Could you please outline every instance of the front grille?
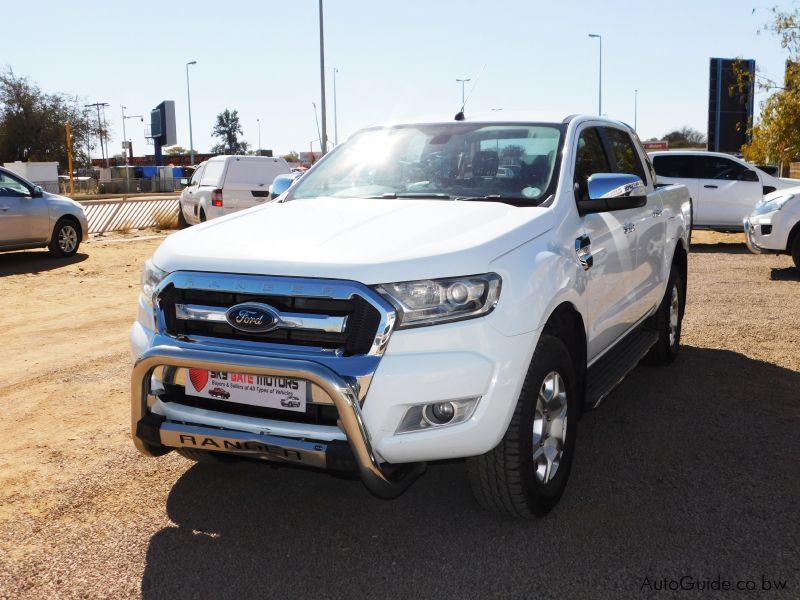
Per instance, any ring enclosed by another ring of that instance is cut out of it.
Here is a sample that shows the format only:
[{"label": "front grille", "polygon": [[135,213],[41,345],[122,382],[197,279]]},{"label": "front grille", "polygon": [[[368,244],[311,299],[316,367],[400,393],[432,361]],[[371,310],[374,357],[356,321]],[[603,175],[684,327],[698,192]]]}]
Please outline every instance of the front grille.
[{"label": "front grille", "polygon": [[[341,350],[346,357],[370,352],[382,316],[377,309],[361,296],[354,295],[347,299],[338,299],[296,296],[241,293],[176,287],[171,284],[164,288],[159,297],[159,304],[162,311],[167,331],[171,335],[203,336],[242,341],[258,342]],[[232,327],[226,322],[177,319],[175,304],[196,305],[226,309],[243,302],[256,302],[268,304],[280,312],[287,313],[348,317],[343,332],[328,332],[310,329],[280,328],[264,333],[243,332]]]},{"label": "front grille", "polygon": [[159,395],[160,399],[165,402],[173,402],[187,406],[231,414],[290,422],[335,426],[338,419],[338,413],[334,405],[326,404],[313,404],[307,401],[305,412],[293,411],[262,407],[222,400],[198,397],[186,394],[183,386],[164,383],[165,392]]}]

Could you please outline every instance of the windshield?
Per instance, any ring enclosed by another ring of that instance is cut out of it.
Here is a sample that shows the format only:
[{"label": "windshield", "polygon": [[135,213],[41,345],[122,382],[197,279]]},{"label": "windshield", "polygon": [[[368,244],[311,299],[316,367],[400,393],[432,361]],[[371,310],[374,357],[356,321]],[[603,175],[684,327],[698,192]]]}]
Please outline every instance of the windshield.
[{"label": "windshield", "polygon": [[555,187],[556,171],[564,126],[556,124],[483,124],[455,122],[446,124],[402,126],[363,130],[338,147],[315,169],[306,174],[291,191],[288,200],[324,196],[332,197],[468,199],[508,200],[525,205],[536,205],[551,194]]}]

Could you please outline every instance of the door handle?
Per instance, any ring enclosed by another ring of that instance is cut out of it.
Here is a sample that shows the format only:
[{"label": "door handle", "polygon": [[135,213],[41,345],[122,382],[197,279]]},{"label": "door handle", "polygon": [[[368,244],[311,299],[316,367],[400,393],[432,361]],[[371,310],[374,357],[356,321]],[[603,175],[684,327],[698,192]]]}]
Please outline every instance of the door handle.
[{"label": "door handle", "polygon": [[707,184],[709,185],[704,185],[704,188],[713,189],[718,189],[718,187],[719,186],[715,185]]},{"label": "door handle", "polygon": [[628,234],[634,232],[636,227],[634,223],[630,222],[629,223],[625,223],[623,226],[623,230],[625,234]]},{"label": "door handle", "polygon": [[663,209],[661,208],[655,208],[652,213],[653,216],[655,217],[659,217],[663,213]]},{"label": "door handle", "polygon": [[588,235],[582,235],[575,239],[575,251],[578,259],[585,272],[588,271],[593,265],[593,256],[591,252],[591,243]]}]

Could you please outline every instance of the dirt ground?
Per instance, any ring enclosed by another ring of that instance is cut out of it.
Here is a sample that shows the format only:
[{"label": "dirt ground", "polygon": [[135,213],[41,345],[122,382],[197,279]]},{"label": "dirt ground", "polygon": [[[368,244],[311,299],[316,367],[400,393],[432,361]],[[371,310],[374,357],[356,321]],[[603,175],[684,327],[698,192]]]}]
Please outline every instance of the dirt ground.
[{"label": "dirt ground", "polygon": [[[0,598],[155,597],[143,581],[155,536],[176,526],[166,507],[172,488],[193,466],[173,453],[156,461],[138,456],[129,439],[129,359],[127,333],[135,314],[141,266],[165,237],[160,231],[92,238],[71,261],[56,260],[39,251],[0,254],[0,330],[4,335],[0,376]],[[775,389],[781,389],[781,378],[795,382],[800,369],[800,312],[797,307],[800,275],[787,256],[754,256],[747,252],[741,235],[696,233],[689,262],[688,301],[683,330],[684,346],[733,352],[774,370]],[[700,378],[692,384],[698,399],[715,395],[713,380]],[[214,541],[215,531],[193,530],[190,536]],[[790,417],[797,428],[796,396]]]}]

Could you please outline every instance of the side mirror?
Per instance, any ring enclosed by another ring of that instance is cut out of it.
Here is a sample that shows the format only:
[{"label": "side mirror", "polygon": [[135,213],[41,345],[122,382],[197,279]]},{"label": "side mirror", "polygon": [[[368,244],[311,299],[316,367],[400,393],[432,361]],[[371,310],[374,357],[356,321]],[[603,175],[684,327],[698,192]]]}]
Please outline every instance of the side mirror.
[{"label": "side mirror", "polygon": [[743,172],[741,178],[742,181],[754,182],[758,182],[759,180],[758,174],[752,170],[748,170]]},{"label": "side mirror", "polygon": [[42,197],[43,195],[43,189],[41,186],[35,185],[31,192],[31,197],[34,198]]},{"label": "side mirror", "polygon": [[587,183],[589,200],[577,200],[578,210],[581,215],[640,207],[645,205],[647,200],[646,189],[642,181],[637,175],[629,174],[605,173],[598,173],[589,177]]}]

